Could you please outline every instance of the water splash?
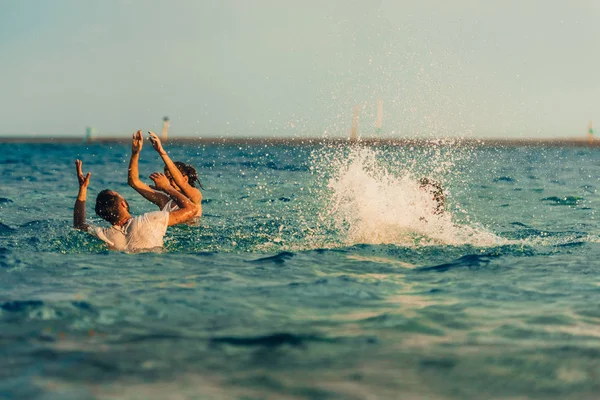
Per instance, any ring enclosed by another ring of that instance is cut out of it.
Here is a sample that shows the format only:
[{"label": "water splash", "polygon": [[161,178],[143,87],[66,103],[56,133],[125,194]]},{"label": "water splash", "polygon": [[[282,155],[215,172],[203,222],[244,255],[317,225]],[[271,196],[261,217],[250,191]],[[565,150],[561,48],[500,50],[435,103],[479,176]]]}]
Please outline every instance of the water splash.
[{"label": "water splash", "polygon": [[[407,160],[399,149],[396,157],[384,157],[391,151],[381,152],[376,149],[357,146],[333,157],[326,157],[331,174],[327,183],[328,203],[321,219],[329,219],[344,238],[345,244],[349,245],[358,243],[375,244],[394,244],[404,246],[443,245],[457,245],[492,246],[504,243],[503,239],[470,221],[468,215],[456,204],[452,209],[446,205],[446,212],[436,213],[437,202],[433,198],[431,193],[423,188],[418,180],[424,176],[416,174],[423,170],[430,170],[436,175],[426,177],[444,182],[442,174],[443,167],[450,168],[455,164],[450,160],[443,160],[438,150],[438,157],[432,161],[427,159],[422,164],[435,164],[435,168],[425,168],[417,162]],[[446,197],[451,198],[450,188],[444,187]],[[461,218],[467,222],[458,222],[457,213],[462,213]]]}]

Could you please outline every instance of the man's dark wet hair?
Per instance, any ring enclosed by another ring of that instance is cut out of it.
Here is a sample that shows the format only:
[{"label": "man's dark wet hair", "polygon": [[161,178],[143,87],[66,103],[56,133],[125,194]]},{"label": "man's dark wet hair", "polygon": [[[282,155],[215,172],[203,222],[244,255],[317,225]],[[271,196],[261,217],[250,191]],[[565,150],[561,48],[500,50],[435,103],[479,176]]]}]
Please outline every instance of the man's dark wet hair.
[{"label": "man's dark wet hair", "polygon": [[433,199],[435,200],[437,204],[435,210],[435,214],[442,214],[444,211],[446,198],[441,185],[438,181],[424,177],[419,180],[420,188],[429,192],[433,195]]},{"label": "man's dark wet hair", "polygon": [[97,195],[95,209],[96,214],[108,222],[114,224],[118,222],[118,204],[119,196],[112,191],[107,189],[103,190]]},{"label": "man's dark wet hair", "polygon": [[[182,174],[183,175],[188,177],[188,182],[192,187],[196,187],[195,183],[197,182],[199,187],[202,189],[204,189],[198,177],[196,169],[192,166],[183,162],[178,161],[174,162],[174,163]],[[164,170],[165,174],[168,174],[168,169],[165,165]]]}]

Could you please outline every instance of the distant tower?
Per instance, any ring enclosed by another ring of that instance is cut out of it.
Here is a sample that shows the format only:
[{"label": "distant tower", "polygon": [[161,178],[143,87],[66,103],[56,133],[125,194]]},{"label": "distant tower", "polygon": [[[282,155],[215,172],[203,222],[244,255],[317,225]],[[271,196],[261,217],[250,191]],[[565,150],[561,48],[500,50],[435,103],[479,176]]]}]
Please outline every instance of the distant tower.
[{"label": "distant tower", "polygon": [[166,115],[163,119],[163,125],[162,132],[161,137],[162,135],[162,141],[165,142],[167,141],[168,135],[169,123],[169,119]]},{"label": "distant tower", "polygon": [[592,121],[590,121],[588,127],[588,140],[589,144],[592,144],[594,140],[594,134],[593,125]]},{"label": "distant tower", "polygon": [[377,111],[376,130],[377,135],[381,135],[382,126],[383,112],[383,102],[380,98],[377,103]]},{"label": "distant tower", "polygon": [[86,144],[90,143],[95,135],[96,131],[93,127],[89,127],[89,125],[86,129],[83,141],[84,144]]},{"label": "distant tower", "polygon": [[353,114],[352,127],[350,137],[350,141],[354,142],[357,141],[358,137],[358,129],[359,111],[359,107],[358,105],[354,107]]}]

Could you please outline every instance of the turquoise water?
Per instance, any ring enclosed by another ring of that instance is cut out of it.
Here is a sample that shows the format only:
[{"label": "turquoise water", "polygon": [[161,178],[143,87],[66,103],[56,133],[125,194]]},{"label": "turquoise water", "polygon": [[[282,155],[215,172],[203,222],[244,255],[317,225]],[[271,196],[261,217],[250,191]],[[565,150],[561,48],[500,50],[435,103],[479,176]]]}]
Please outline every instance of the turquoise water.
[{"label": "turquoise water", "polygon": [[[172,158],[196,165],[204,185],[204,214],[199,227],[184,226],[169,229],[164,252],[129,254],[108,251],[99,240],[70,228],[77,185],[73,162],[77,158],[84,160],[84,172],[92,171],[89,199],[106,187],[125,195],[134,215],[156,209],[126,185],[129,145],[0,144],[0,399],[423,399],[597,399],[600,395],[600,237],[599,223],[600,152],[599,148],[519,147],[474,147],[432,142],[430,146],[353,147],[249,145],[237,146],[169,146]],[[446,214],[431,215],[427,197],[415,183],[423,175],[441,181],[447,196]],[[153,151],[144,148],[139,166],[142,177],[163,168]],[[88,203],[88,218],[100,222]]]}]

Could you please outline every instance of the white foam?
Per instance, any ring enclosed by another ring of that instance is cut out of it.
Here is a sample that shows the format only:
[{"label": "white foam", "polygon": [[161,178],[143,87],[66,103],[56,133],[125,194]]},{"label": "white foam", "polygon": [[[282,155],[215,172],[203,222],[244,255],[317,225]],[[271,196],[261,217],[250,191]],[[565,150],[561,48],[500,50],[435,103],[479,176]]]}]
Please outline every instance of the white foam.
[{"label": "white foam", "polygon": [[[347,245],[360,243],[373,244],[393,244],[405,246],[440,245],[457,245],[492,246],[504,243],[503,239],[473,223],[457,223],[452,211],[448,209],[441,215],[434,214],[436,204],[431,194],[421,189],[417,177],[413,176],[409,168],[398,163],[383,162],[382,155],[375,150],[368,148],[355,147],[345,156],[328,157],[331,170],[331,176],[327,185],[329,194],[328,209],[324,216],[332,219],[334,226],[345,235]],[[443,188],[448,197],[448,188]]]}]

